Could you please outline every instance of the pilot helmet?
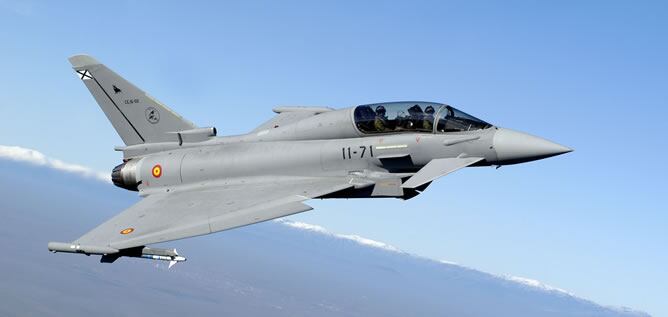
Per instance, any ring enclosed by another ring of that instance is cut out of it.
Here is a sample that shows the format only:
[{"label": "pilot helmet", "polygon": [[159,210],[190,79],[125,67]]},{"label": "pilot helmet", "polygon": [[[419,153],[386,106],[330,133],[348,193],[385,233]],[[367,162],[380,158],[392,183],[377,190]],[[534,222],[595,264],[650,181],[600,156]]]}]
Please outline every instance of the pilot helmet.
[{"label": "pilot helmet", "polygon": [[386,110],[384,106],[380,105],[381,106],[377,106],[375,110],[377,114],[381,115],[385,115],[386,114]]},{"label": "pilot helmet", "polygon": [[425,113],[429,114],[433,114],[435,111],[433,107],[431,106],[427,106],[425,109]]}]

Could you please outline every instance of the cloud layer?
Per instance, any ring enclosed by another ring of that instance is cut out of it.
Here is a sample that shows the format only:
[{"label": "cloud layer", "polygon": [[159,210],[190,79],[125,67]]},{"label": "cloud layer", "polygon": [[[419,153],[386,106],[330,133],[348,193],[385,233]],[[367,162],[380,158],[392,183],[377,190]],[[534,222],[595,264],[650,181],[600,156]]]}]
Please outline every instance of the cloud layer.
[{"label": "cloud layer", "polygon": [[[109,173],[97,171],[85,166],[75,164],[67,163],[57,159],[51,158],[36,150],[15,146],[10,146],[0,145],[0,159],[2,158],[50,168],[109,183],[111,182]],[[283,219],[279,219],[278,222],[290,227],[308,231],[354,242],[358,244],[391,252],[402,253],[407,253],[389,244],[382,242],[362,237],[358,235],[333,233],[321,226],[301,222],[297,222]],[[550,292],[556,292],[571,296],[572,294],[564,290],[548,285],[536,280],[515,276],[490,274],[507,280],[508,281],[539,289]],[[446,265],[453,265],[469,269],[456,263],[445,260],[437,261]]]},{"label": "cloud layer", "polygon": [[285,225],[295,228],[311,231],[341,239],[349,240],[357,243],[363,245],[381,249],[388,251],[400,253],[404,253],[397,248],[391,245],[378,241],[366,238],[356,235],[350,235],[333,233],[329,231],[323,227],[316,225],[300,222],[296,222],[283,219],[276,220]]},{"label": "cloud layer", "polygon": [[91,178],[109,183],[111,182],[110,173],[97,171],[81,165],[67,163],[57,159],[50,158],[38,151],[17,146],[10,146],[0,145],[0,158],[23,162],[35,165],[49,167],[58,170],[74,174],[88,178]]},{"label": "cloud layer", "polygon": [[[361,245],[398,253],[402,253],[422,258],[419,256],[409,254],[401,250],[396,247],[386,243],[366,238],[357,235],[353,235],[334,233],[321,226],[301,222],[297,222],[284,219],[279,219],[275,221],[291,227],[318,233],[336,238],[352,241]],[[576,296],[567,291],[541,282],[537,280],[521,277],[509,275],[498,275],[486,272],[482,272],[508,281],[549,292],[553,292],[575,297]],[[446,260],[438,260],[437,262],[447,265],[455,266],[467,269],[472,269],[454,262]]]}]

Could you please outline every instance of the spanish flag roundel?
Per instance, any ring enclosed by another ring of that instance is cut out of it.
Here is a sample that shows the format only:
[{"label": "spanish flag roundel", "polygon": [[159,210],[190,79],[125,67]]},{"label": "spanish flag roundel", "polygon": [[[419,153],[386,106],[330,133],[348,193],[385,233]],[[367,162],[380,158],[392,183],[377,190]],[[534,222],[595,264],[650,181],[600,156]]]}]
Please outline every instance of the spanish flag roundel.
[{"label": "spanish flag roundel", "polygon": [[156,178],[157,178],[161,177],[162,173],[162,169],[161,165],[157,164],[152,168],[152,175]]},{"label": "spanish flag roundel", "polygon": [[134,230],[134,228],[125,228],[127,229],[122,229],[124,230],[120,231],[120,235],[121,234],[125,235],[133,232]]}]

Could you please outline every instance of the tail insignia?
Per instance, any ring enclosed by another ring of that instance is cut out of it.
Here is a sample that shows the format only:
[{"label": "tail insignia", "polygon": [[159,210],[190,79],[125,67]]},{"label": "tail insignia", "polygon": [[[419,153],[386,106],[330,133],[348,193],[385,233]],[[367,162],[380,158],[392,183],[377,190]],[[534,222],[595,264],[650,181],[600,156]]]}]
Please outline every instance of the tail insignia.
[{"label": "tail insignia", "polygon": [[92,79],[92,77],[89,71],[87,70],[77,70],[76,72],[78,73],[81,80],[85,80]]},{"label": "tail insignia", "polygon": [[153,107],[148,107],[145,111],[146,118],[148,122],[152,124],[156,124],[160,121],[160,117],[159,113],[157,109]]}]

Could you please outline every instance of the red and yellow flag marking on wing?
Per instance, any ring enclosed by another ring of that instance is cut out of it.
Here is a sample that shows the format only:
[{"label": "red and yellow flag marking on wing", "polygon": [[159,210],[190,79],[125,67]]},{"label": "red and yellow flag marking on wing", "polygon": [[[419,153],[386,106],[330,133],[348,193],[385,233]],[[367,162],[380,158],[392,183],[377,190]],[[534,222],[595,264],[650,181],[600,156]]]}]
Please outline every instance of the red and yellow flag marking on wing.
[{"label": "red and yellow flag marking on wing", "polygon": [[128,228],[121,230],[120,233],[121,234],[125,235],[133,232],[134,230],[134,228]]}]

